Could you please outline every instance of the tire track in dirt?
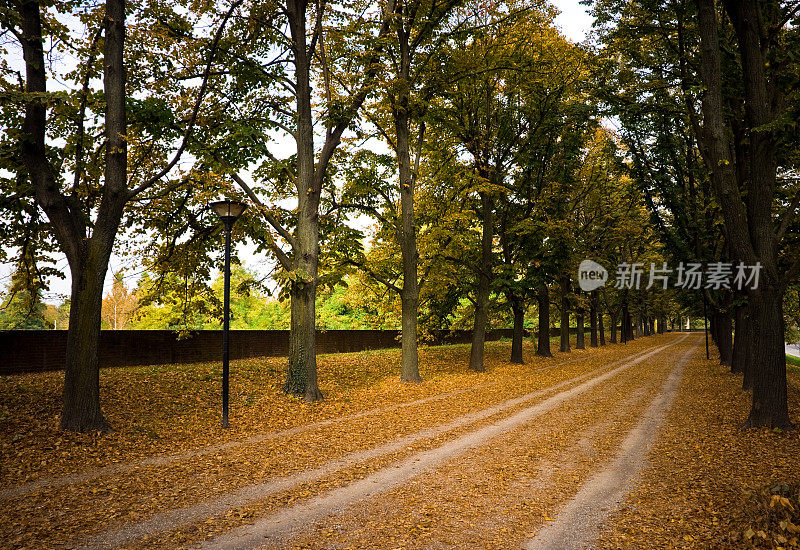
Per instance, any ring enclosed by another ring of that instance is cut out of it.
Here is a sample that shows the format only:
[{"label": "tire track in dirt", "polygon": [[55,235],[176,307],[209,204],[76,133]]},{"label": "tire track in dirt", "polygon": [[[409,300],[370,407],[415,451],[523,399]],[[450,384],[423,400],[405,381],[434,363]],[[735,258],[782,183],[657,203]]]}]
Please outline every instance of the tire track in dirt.
[{"label": "tire track in dirt", "polygon": [[[343,513],[331,516],[283,543],[285,548],[372,548],[381,547],[426,549],[443,548],[508,548],[520,544],[547,515],[550,504],[562,494],[561,502],[568,500],[581,486],[572,480],[589,478],[593,464],[602,464],[612,457],[624,437],[660,390],[670,370],[659,366],[660,358],[646,362],[525,425],[496,439],[489,445],[473,450],[373,499],[354,504]],[[572,483],[573,491],[563,491]]]},{"label": "tire track in dirt", "polygon": [[683,370],[698,347],[693,346],[677,363],[664,383],[660,392],[651,403],[634,429],[630,431],[620,446],[620,451],[611,464],[587,481],[578,492],[561,510],[553,523],[548,524],[534,537],[523,544],[524,550],[562,550],[592,548],[603,522],[618,508],[634,485],[634,479],[647,466],[647,456],[678,390]]},{"label": "tire track in dirt", "polygon": [[463,393],[472,390],[472,388],[464,388],[404,403],[363,411],[349,415],[322,420],[274,432],[260,434],[244,440],[232,441],[181,453],[146,458],[133,462],[115,464],[81,473],[54,478],[45,478],[0,491],[0,498],[9,498],[22,496],[44,488],[52,488],[85,482],[102,476],[119,475],[140,468],[156,466],[164,466],[200,456],[231,450],[240,447],[298,434],[329,426],[336,423],[349,421],[370,415],[405,407],[417,405]]},{"label": "tire track in dirt", "polygon": [[[635,358],[564,391],[558,393],[509,417],[452,440],[436,448],[416,454],[391,466],[382,469],[366,477],[314,498],[309,502],[285,508],[252,524],[235,529],[229,533],[210,540],[199,546],[204,549],[227,549],[252,548],[273,543],[331,514],[342,510],[352,503],[383,493],[435,468],[446,460],[454,458],[473,448],[485,445],[491,440],[525,424],[534,418],[551,410],[637,364],[684,340],[685,336],[673,342],[642,354]],[[594,373],[590,373],[577,378],[584,379]]]},{"label": "tire track in dirt", "polygon": [[[327,462],[315,468],[264,482],[251,484],[217,498],[196,504],[155,514],[140,522],[109,530],[84,542],[82,548],[104,548],[122,545],[146,536],[153,536],[201,520],[222,514],[232,509],[245,506],[281,492],[293,489],[303,484],[311,483],[343,469],[402,450],[415,443],[436,437],[481,421],[570,385],[581,382],[597,373],[592,371],[527,394],[507,400],[487,408],[463,415],[441,425],[423,429],[370,449],[355,451]],[[609,371],[618,365],[631,366],[648,357],[680,342],[682,338],[654,349],[646,349],[604,366],[602,370]],[[551,368],[564,365],[560,364],[546,367]]]},{"label": "tire track in dirt", "polygon": [[[468,388],[463,388],[385,407],[378,407],[343,416],[334,417],[278,431],[261,434],[242,440],[232,441],[174,454],[150,457],[130,462],[120,463],[63,476],[39,479],[9,488],[0,490],[0,499],[8,499],[22,497],[41,490],[45,490],[82,483],[101,477],[124,474],[140,468],[165,466],[194,458],[287,437],[370,416],[404,408],[420,405],[479,390],[493,383],[488,382]],[[589,360],[593,357],[588,355],[557,362],[529,371],[526,375]]]}]

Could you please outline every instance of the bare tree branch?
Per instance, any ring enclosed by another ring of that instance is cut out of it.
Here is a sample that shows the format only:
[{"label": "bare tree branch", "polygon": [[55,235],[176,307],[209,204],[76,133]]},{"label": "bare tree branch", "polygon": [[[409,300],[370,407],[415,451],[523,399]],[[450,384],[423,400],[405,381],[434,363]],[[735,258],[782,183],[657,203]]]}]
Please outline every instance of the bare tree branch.
[{"label": "bare tree branch", "polygon": [[[269,212],[266,206],[262,203],[258,197],[237,173],[231,173],[231,177],[257,206],[262,216],[291,247],[295,248],[295,242],[294,238],[289,231],[284,228]],[[281,263],[285,269],[291,270],[291,261],[287,254],[273,241],[270,245]]]}]

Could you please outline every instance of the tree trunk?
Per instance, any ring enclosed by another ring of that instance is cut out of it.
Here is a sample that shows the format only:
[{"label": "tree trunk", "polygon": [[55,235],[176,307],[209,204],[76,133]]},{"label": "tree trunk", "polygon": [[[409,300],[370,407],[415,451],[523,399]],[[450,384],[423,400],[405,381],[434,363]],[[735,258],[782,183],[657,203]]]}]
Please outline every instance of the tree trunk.
[{"label": "tree trunk", "polygon": [[[402,313],[402,345],[401,380],[407,382],[421,382],[418,363],[417,330],[418,306],[419,302],[418,257],[414,208],[414,183],[411,173],[411,162],[409,141],[410,137],[410,124],[408,110],[408,91],[401,91],[393,107],[397,144],[397,156],[399,176],[400,206],[400,222],[397,231],[397,238],[400,245],[403,269],[403,286],[400,294]],[[410,61],[408,50],[408,41],[401,39],[402,59],[401,73],[407,77]]]},{"label": "tree trunk", "polygon": [[422,381],[419,371],[418,360],[417,333],[417,320],[419,296],[418,288],[416,284],[413,285],[413,290],[408,288],[404,285],[403,292],[401,292],[401,313],[402,343],[401,372],[401,381],[418,383]]},{"label": "tree trunk", "polygon": [[536,295],[538,306],[538,331],[537,354],[542,357],[552,357],[550,346],[550,303],[549,290],[546,285],[542,285],[538,290]]},{"label": "tree trunk", "polygon": [[488,193],[480,193],[482,208],[482,223],[481,258],[478,273],[478,287],[476,297],[474,323],[469,366],[471,370],[481,372],[485,371],[484,358],[485,336],[488,320],[488,314],[491,280],[493,232],[493,202]]},{"label": "tree trunk", "polygon": [[[747,159],[733,159],[731,153],[730,127],[725,119],[721,62],[716,6],[714,0],[698,0],[698,17],[701,47],[700,72],[705,91],[702,101],[703,125],[701,151],[710,170],[713,189],[722,211],[727,241],[734,256],[751,267],[759,263],[762,269],[758,289],[747,288],[751,316],[753,344],[753,402],[746,426],[789,427],[788,407],[786,400],[786,376],[782,306],[782,287],[777,258],[780,243],[773,214],[776,188],[777,148],[775,130],[770,127],[783,109],[775,81],[781,74],[767,74],[778,70],[768,63],[770,42],[773,32],[781,27],[776,20],[779,9],[763,9],[755,0],[725,1],[724,5],[735,32],[741,61],[749,155]],[[745,182],[745,199],[739,185],[734,162],[746,160],[749,176]]]},{"label": "tree trunk", "polygon": [[590,347],[598,347],[598,297],[596,289],[590,296]]},{"label": "tree trunk", "polygon": [[560,352],[570,352],[569,327],[569,298],[570,282],[568,276],[563,276],[560,283],[561,301],[560,339]]},{"label": "tree trunk", "polygon": [[287,8],[289,27],[294,45],[297,123],[295,138],[297,148],[296,165],[296,191],[298,200],[292,273],[293,279],[290,284],[291,310],[291,328],[289,356],[285,392],[302,397],[307,401],[317,401],[323,397],[318,387],[315,339],[315,300],[318,281],[319,225],[319,205],[324,169],[321,165],[319,171],[315,168],[314,134],[310,84],[311,60],[308,56],[306,22],[306,2],[288,1]]},{"label": "tree trunk", "polygon": [[[742,323],[742,331],[740,349],[740,358],[743,376],[742,387],[744,391],[751,391],[753,388],[753,382],[755,370],[755,353],[754,349],[756,344],[753,331],[752,311],[748,304]],[[737,339],[740,338],[738,324],[737,326]]]},{"label": "tree trunk", "polygon": [[628,341],[629,337],[628,325],[630,324],[630,317],[628,312],[624,304],[621,310],[620,331],[620,342],[625,343]]},{"label": "tree trunk", "polygon": [[726,311],[719,311],[714,314],[715,320],[716,343],[719,353],[721,365],[730,366],[732,361],[732,330],[730,313]]},{"label": "tree trunk", "polygon": [[720,313],[716,310],[712,310],[709,320],[709,333],[711,336],[713,344],[718,347],[719,338],[720,320]]},{"label": "tree trunk", "polygon": [[599,340],[600,346],[605,346],[606,344],[604,324],[604,318],[602,308],[602,306],[598,306],[598,317],[597,315],[598,322],[598,330]]},{"label": "tree trunk", "polygon": [[633,330],[633,324],[628,306],[627,300],[624,300],[622,305],[621,336],[621,342],[626,343],[629,341],[634,339]]},{"label": "tree trunk", "polygon": [[577,310],[577,326],[576,345],[576,349],[585,349],[585,332],[584,311],[582,307]]},{"label": "tree trunk", "polygon": [[319,225],[315,207],[304,194],[299,194],[298,220],[295,232],[295,252],[293,262],[295,279],[290,282],[291,315],[290,340],[287,376],[284,388],[286,393],[302,397],[308,402],[320,400],[324,397],[319,389],[317,377],[315,303],[318,278],[318,239]]},{"label": "tree trunk", "polygon": [[744,374],[748,369],[747,365],[749,361],[751,341],[750,314],[748,304],[743,304],[735,308],[735,335],[733,347],[731,366],[731,372]]},{"label": "tree trunk", "polygon": [[60,424],[61,429],[79,432],[85,432],[98,430],[104,432],[110,431],[110,427],[103,415],[100,407],[99,364],[100,317],[105,270],[91,277],[78,268],[72,270],[72,286],[69,329],[67,337],[65,375],[62,409]]},{"label": "tree trunk", "polygon": [[611,337],[610,341],[613,345],[617,343],[617,335],[618,317],[617,310],[613,310],[609,312],[611,324]]},{"label": "tree trunk", "polygon": [[[81,210],[84,205],[75,197],[66,197],[62,194],[46,152],[45,140],[47,110],[40,98],[34,97],[26,102],[20,149],[38,203],[47,215],[60,249],[67,257],[72,277],[70,321],[67,342],[61,425],[61,429],[84,432],[97,430],[105,432],[111,429],[101,412],[99,389],[99,349],[100,319],[103,285],[112,248],[128,196],[127,181],[127,135],[124,51],[125,31],[125,0],[106,0],[103,81],[105,108],[105,169],[101,200],[91,230],[87,225],[87,213]],[[26,77],[26,93],[46,94],[46,68],[43,51],[40,5],[36,2],[21,2],[18,9]]]},{"label": "tree trunk", "polygon": [[316,356],[315,300],[316,296],[316,285],[312,282],[297,282],[293,281],[290,288],[291,306],[291,322],[289,359],[287,377],[284,388],[284,392],[297,396],[302,396],[308,403],[324,398],[318,387]]},{"label": "tree trunk", "polygon": [[513,332],[511,354],[510,362],[517,364],[524,364],[523,353],[524,325],[524,307],[519,299],[515,302],[512,302],[513,320]]},{"label": "tree trunk", "polygon": [[[783,296],[780,288],[768,279],[760,287],[749,295],[752,314],[752,334],[757,336],[758,340],[753,349],[753,380],[752,408],[745,426],[752,427],[763,426],[773,428],[787,428],[791,426],[788,413],[784,332]],[[752,300],[754,294],[759,296]]]}]

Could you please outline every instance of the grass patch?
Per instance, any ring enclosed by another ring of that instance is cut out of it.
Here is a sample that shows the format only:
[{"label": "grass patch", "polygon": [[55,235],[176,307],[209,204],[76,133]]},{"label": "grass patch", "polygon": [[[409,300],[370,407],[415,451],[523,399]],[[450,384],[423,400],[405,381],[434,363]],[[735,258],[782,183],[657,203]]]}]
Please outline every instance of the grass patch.
[{"label": "grass patch", "polygon": [[800,358],[786,354],[786,360],[788,369],[796,374],[800,374]]}]

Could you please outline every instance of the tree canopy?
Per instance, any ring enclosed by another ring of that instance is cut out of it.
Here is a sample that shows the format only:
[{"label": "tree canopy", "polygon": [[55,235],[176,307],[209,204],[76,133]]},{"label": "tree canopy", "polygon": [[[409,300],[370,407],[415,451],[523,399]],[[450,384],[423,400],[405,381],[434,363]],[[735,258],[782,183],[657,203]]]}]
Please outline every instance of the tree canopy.
[{"label": "tree canopy", "polygon": [[[0,259],[14,272],[3,294],[0,322],[4,328],[68,328],[69,332],[62,427],[73,430],[109,429],[100,409],[97,352],[100,328],[199,330],[219,327],[222,228],[207,204],[221,196],[246,201],[251,209],[233,228],[234,252],[232,328],[290,328],[285,391],[311,401],[322,399],[316,372],[316,328],[402,328],[401,380],[421,381],[416,345],[433,329],[472,328],[471,369],[482,371],[484,334],[492,327],[514,327],[511,361],[521,362],[525,329],[537,329],[537,353],[549,356],[551,329],[560,329],[561,351],[569,351],[571,329],[581,349],[587,322],[590,347],[603,344],[607,326],[613,341],[645,335],[708,313],[721,362],[744,374],[744,386],[754,391],[750,425],[787,426],[783,340],[796,338],[800,183],[798,176],[798,6],[791,2],[587,1],[596,20],[592,38],[581,45],[568,41],[554,24],[555,9],[547,3],[394,0],[385,2],[162,2],[155,0],[58,1],[14,0],[0,11],[0,241]],[[41,301],[49,277],[63,276],[54,259],[66,256],[72,281],[68,324]],[[610,276],[606,285],[584,291],[579,268],[586,259],[602,264]],[[105,285],[112,254],[130,257],[139,275],[128,282],[118,273]],[[760,270],[760,287],[731,284],[737,265]],[[691,264],[707,278],[695,288],[681,278]],[[712,285],[707,277],[729,265],[728,283]],[[254,256],[263,260],[258,269],[241,262]]]}]

